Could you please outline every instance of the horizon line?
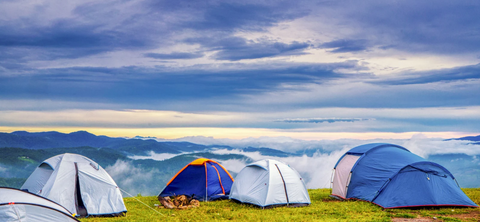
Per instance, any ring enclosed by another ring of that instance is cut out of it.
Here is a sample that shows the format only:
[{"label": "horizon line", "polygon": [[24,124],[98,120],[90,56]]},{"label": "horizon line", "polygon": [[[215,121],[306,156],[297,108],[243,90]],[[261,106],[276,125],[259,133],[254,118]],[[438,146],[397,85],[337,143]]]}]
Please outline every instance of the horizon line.
[{"label": "horizon line", "polygon": [[273,137],[286,137],[303,140],[329,140],[352,139],[364,140],[381,139],[410,139],[414,137],[439,138],[446,139],[480,135],[480,133],[446,131],[448,132],[329,132],[301,131],[258,128],[231,128],[209,127],[176,127],[154,128],[122,128],[78,127],[22,127],[0,126],[0,132],[9,133],[16,131],[39,132],[43,132],[54,131],[62,133],[70,133],[80,131],[86,131],[98,136],[102,135],[112,137],[134,138],[138,136],[143,137],[154,137],[158,139],[172,140],[176,140],[188,137],[210,137],[214,139],[231,139],[238,140],[250,138]]}]

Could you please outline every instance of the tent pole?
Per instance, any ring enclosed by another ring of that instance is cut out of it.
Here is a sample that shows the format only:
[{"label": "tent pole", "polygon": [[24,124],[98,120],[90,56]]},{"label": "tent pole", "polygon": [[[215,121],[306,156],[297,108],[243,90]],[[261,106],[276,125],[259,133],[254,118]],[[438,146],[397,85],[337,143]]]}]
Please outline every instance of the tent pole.
[{"label": "tent pole", "polygon": [[457,180],[454,178],[454,180],[459,188],[460,188],[460,187]]},{"label": "tent pole", "polygon": [[352,172],[350,172],[349,176],[348,176],[346,185],[345,190],[345,199],[347,196],[348,188],[351,178]]},{"label": "tent pole", "polygon": [[277,164],[275,164],[276,167],[281,177],[284,187],[285,194],[287,203],[287,206],[289,206],[289,200],[286,186],[285,181],[281,172]]},{"label": "tent pole", "polygon": [[204,164],[205,170],[206,186],[205,185],[206,189],[205,192],[206,190],[204,202],[208,202],[207,197],[208,199],[208,176],[207,165],[205,161]]},{"label": "tent pole", "polygon": [[330,185],[330,189],[332,189],[333,184],[333,180],[335,172],[335,167],[332,171]]}]

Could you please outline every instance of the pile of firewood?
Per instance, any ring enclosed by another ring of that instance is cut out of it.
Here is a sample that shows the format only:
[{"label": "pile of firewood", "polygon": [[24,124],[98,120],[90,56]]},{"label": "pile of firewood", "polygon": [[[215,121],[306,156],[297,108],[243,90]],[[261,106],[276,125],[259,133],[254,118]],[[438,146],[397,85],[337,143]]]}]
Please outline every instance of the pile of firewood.
[{"label": "pile of firewood", "polygon": [[160,201],[161,205],[157,206],[160,208],[175,209],[185,209],[199,207],[201,203],[197,200],[192,198],[193,197],[188,197],[185,195],[179,195],[177,196],[164,197],[158,196],[158,200]]}]

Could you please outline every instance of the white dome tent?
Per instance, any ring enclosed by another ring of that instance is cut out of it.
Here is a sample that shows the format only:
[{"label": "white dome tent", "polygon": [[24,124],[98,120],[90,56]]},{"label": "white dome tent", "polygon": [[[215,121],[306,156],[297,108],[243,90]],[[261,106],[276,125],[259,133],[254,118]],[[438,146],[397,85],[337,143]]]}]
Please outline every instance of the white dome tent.
[{"label": "white dome tent", "polygon": [[0,221],[19,222],[77,222],[78,220],[74,218],[70,212],[62,206],[52,201],[40,196],[25,191],[17,190],[19,189],[0,187]]},{"label": "white dome tent", "polygon": [[124,214],[126,210],[120,190],[115,182],[105,170],[95,162],[86,157],[76,154],[65,153],[49,158],[39,165],[24,183],[21,189],[40,195],[60,204],[77,216],[114,216]]},{"label": "white dome tent", "polygon": [[309,195],[303,180],[296,170],[286,164],[279,161],[269,159],[265,159],[250,164],[244,167],[237,175],[231,189],[230,195],[230,199],[259,206],[263,208],[277,206],[286,205],[290,207],[305,206],[309,205],[311,203]]}]

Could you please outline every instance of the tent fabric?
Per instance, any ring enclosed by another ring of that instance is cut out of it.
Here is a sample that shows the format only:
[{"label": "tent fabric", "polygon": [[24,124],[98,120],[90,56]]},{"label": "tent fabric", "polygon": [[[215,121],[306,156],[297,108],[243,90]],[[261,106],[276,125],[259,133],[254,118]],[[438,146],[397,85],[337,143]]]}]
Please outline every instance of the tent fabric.
[{"label": "tent fabric", "polygon": [[39,165],[26,181],[21,188],[50,199],[62,205],[77,216],[108,216],[124,214],[127,211],[119,188],[110,176],[100,165],[86,157],[76,154],[65,153],[49,158]]},{"label": "tent fabric", "polygon": [[187,195],[202,201],[206,201],[220,199],[226,199],[230,193],[230,190],[233,183],[233,179],[226,169],[217,162],[209,159],[199,158],[188,164],[183,168],[168,182],[166,186],[159,195],[163,197],[177,195]]},{"label": "tent fabric", "polygon": [[11,222],[73,222],[77,221],[67,209],[60,205],[52,201],[40,196],[25,191],[17,190],[19,189],[0,187],[0,221]]},{"label": "tent fabric", "polygon": [[332,188],[332,193],[333,193],[339,196],[346,196],[349,181],[351,176],[350,172],[353,166],[356,162],[360,156],[354,155],[345,155],[341,160],[338,166],[335,170],[335,175],[333,183],[339,185]]},{"label": "tent fabric", "polygon": [[302,206],[311,204],[310,198],[302,177],[298,173],[295,169],[286,164],[279,161],[269,159],[265,159],[253,163],[246,166],[238,173],[232,186],[232,190],[230,195],[230,199],[245,203],[256,205],[263,208],[271,206],[285,205],[290,206]]},{"label": "tent fabric", "polygon": [[[465,195],[456,182],[455,178],[449,171],[439,164],[433,162],[427,161],[423,158],[412,153],[405,148],[397,145],[391,144],[374,143],[356,147],[347,152],[340,158],[335,167],[334,177],[332,183],[332,195],[345,199],[359,199],[375,203],[385,208],[413,207],[418,206],[464,206],[479,207]],[[353,155],[358,157],[353,165],[350,159]]]}]

